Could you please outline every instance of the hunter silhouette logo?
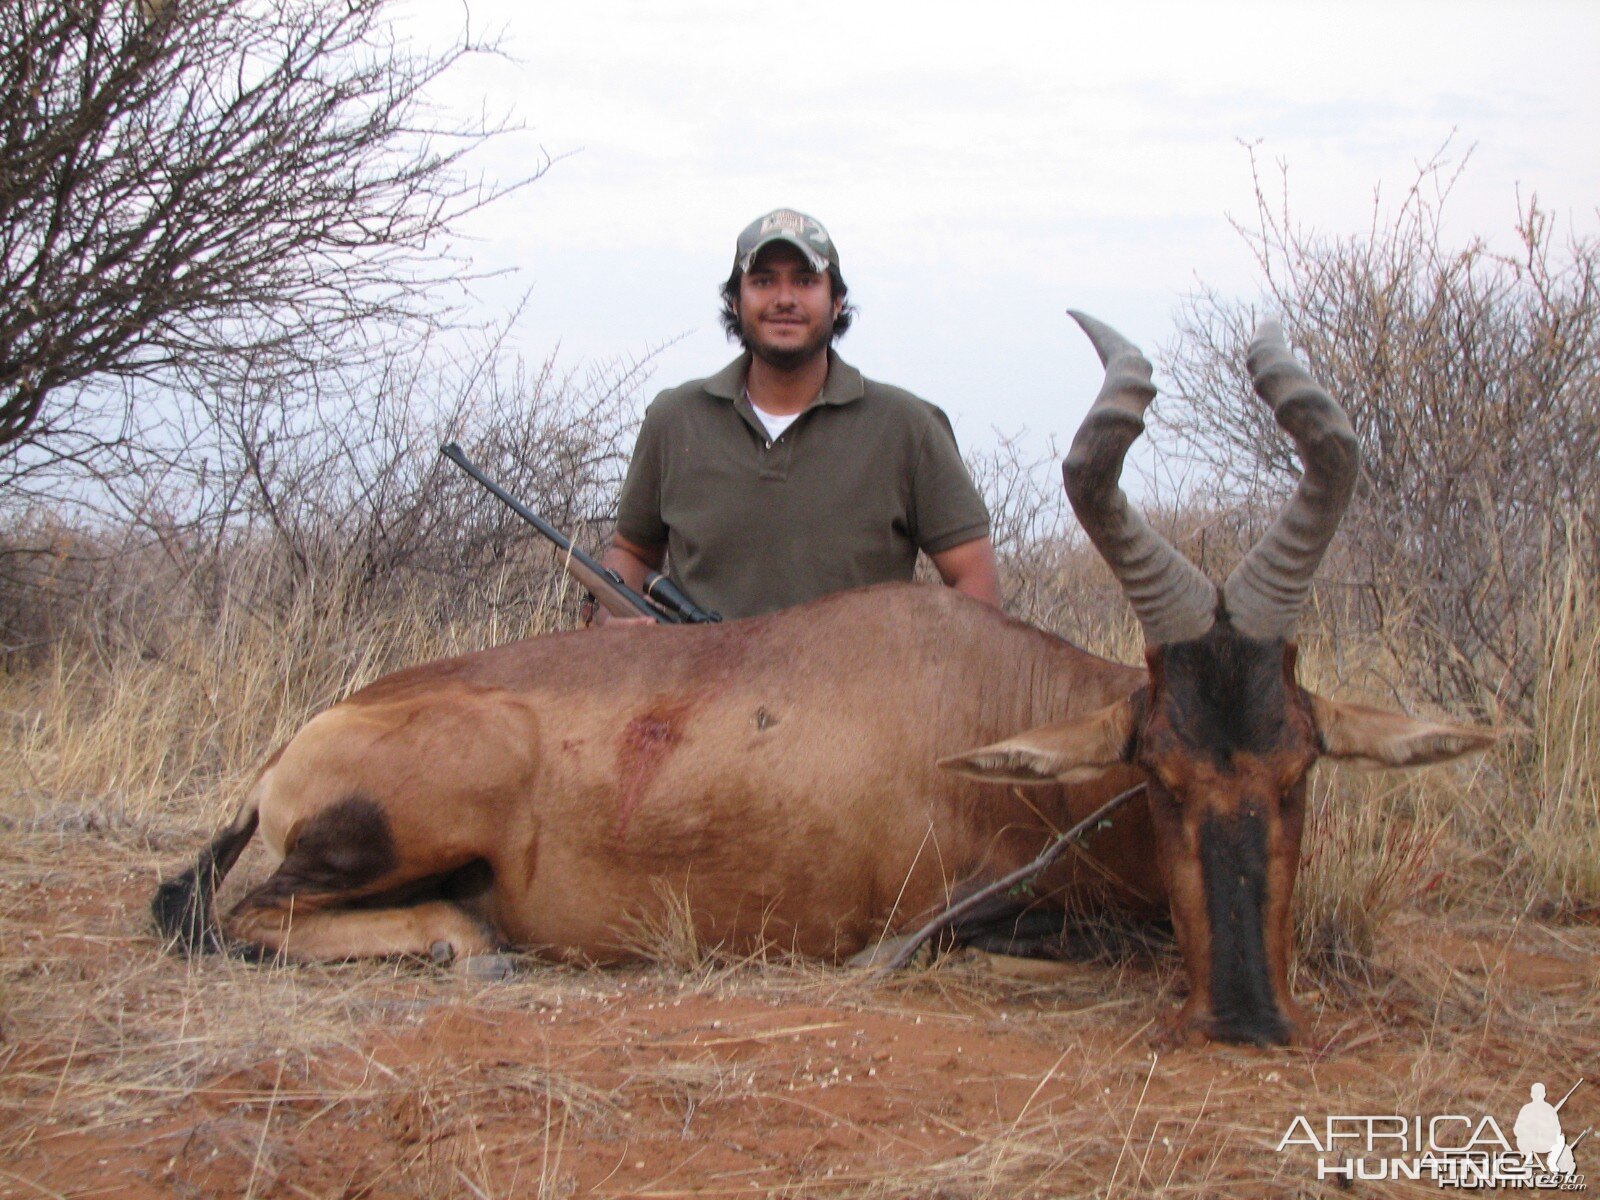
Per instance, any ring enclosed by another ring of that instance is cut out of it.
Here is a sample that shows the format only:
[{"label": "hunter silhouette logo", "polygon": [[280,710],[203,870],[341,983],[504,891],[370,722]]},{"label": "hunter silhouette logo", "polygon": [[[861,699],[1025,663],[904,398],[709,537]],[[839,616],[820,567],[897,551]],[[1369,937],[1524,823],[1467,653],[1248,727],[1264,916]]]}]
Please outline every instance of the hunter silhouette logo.
[{"label": "hunter silhouette logo", "polygon": [[1317,1153],[1316,1177],[1340,1182],[1406,1180],[1434,1181],[1440,1188],[1526,1190],[1576,1192],[1588,1190],[1585,1176],[1579,1172],[1575,1152],[1592,1130],[1588,1129],[1570,1139],[1564,1131],[1560,1112],[1584,1081],[1580,1078],[1555,1105],[1548,1102],[1544,1083],[1534,1082],[1512,1125],[1513,1144],[1493,1115],[1343,1114],[1325,1116],[1319,1126],[1303,1115],[1295,1116],[1275,1148],[1281,1153],[1300,1146]]},{"label": "hunter silhouette logo", "polygon": [[1530,1162],[1541,1158],[1550,1173],[1565,1177],[1574,1176],[1576,1171],[1573,1149],[1590,1133],[1588,1129],[1569,1145],[1562,1131],[1559,1111],[1582,1083],[1581,1078],[1556,1105],[1551,1105],[1545,1100],[1546,1090],[1543,1082],[1535,1082],[1530,1089],[1530,1101],[1519,1110],[1513,1129],[1517,1148]]}]

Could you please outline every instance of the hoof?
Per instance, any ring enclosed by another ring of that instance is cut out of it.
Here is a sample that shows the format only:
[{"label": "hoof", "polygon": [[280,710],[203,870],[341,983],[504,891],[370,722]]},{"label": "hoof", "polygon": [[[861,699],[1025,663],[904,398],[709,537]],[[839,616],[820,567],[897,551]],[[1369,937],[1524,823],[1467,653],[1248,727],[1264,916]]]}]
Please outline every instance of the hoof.
[{"label": "hoof", "polygon": [[455,973],[467,980],[481,982],[500,982],[511,978],[518,971],[514,956],[498,953],[489,953],[468,956],[461,959],[455,965]]},{"label": "hoof", "polygon": [[434,964],[440,967],[448,967],[456,960],[456,953],[454,945],[447,940],[441,939],[434,942],[429,948],[429,957]]}]

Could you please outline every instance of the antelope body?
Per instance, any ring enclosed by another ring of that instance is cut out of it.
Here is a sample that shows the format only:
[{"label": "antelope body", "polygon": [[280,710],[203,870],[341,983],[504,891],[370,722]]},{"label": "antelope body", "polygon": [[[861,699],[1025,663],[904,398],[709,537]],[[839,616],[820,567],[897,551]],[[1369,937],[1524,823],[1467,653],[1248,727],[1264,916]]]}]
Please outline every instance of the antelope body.
[{"label": "antelope body", "polygon": [[[1192,988],[1177,1024],[1185,1034],[1251,1042],[1285,1042],[1300,1030],[1286,978],[1307,770],[1322,755],[1396,767],[1442,761],[1488,744],[1492,733],[1329,702],[1296,684],[1293,621],[1353,484],[1357,449],[1343,412],[1307,377],[1269,326],[1251,349],[1256,386],[1299,445],[1307,473],[1279,521],[1219,590],[1129,510],[1117,477],[1152,395],[1147,362],[1112,330],[1080,316],[1107,367],[1107,380],[1066,461],[1067,490],[1082,523],[1123,584],[1147,637],[1145,669],[1108,662],[945,589],[894,584],[836,595],[770,616],[709,626],[623,627],[548,636],[396,672],[313,719],[265,765],[238,817],[153,903],[158,926],[191,949],[229,945],[302,959],[428,953],[470,957],[512,944],[562,958],[604,962],[626,957],[669,903],[683,903],[702,942],[842,958],[923,921],[957,895],[1030,861],[1050,837],[1135,782],[1149,790],[1040,881],[1046,903],[1075,906],[1110,903],[1153,915],[1170,911]],[[258,826],[281,863],[216,926],[211,896]]]}]

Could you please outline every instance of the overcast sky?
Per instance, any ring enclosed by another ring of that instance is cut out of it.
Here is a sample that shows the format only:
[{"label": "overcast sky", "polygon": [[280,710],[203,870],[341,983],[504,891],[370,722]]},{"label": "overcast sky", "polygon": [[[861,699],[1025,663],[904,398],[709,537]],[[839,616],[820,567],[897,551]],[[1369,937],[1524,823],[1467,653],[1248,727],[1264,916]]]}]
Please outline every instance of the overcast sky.
[{"label": "overcast sky", "polygon": [[[1447,209],[1450,231],[1510,246],[1519,188],[1583,235],[1600,228],[1600,2],[1552,0],[1347,3],[857,3],[774,6],[694,0],[539,4],[470,0],[473,31],[500,29],[508,61],[476,61],[438,95],[449,107],[507,113],[527,126],[480,161],[507,178],[545,152],[558,159],[543,179],[473,224],[479,266],[518,268],[514,277],[477,288],[486,314],[532,289],[514,341],[524,355],[540,359],[559,343],[566,362],[638,356],[666,342],[647,392],[716,370],[733,354],[716,321],[716,288],[729,270],[736,233],[760,212],[787,205],[816,215],[833,233],[860,317],[840,351],[869,375],[911,388],[949,411],[964,446],[992,444],[997,435],[1069,436],[1099,382],[1091,349],[1062,313],[1070,305],[1107,319],[1152,352],[1171,337],[1174,307],[1198,281],[1246,298],[1259,287],[1246,248],[1227,220],[1254,213],[1247,141],[1271,171],[1287,163],[1292,211],[1303,225],[1350,234],[1371,225],[1375,188],[1389,211],[1440,145],[1472,157]],[[434,0],[414,0],[400,26],[426,39],[461,23],[466,10]]]}]

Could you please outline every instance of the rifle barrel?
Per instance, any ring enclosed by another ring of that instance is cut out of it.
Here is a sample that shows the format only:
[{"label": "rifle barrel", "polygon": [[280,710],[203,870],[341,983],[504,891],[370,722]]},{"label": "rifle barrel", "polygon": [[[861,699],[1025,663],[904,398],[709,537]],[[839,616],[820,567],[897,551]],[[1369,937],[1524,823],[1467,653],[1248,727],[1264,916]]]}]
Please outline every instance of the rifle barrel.
[{"label": "rifle barrel", "polygon": [[606,590],[633,612],[617,612],[611,603],[607,605],[616,616],[638,615],[648,616],[662,623],[680,623],[680,618],[659,608],[630,588],[620,576],[591,557],[557,529],[501,487],[470,460],[455,442],[441,446],[441,454],[449,459],[557,546],[571,561],[565,565],[575,577],[604,601]]}]

